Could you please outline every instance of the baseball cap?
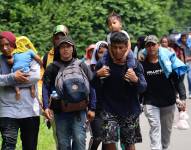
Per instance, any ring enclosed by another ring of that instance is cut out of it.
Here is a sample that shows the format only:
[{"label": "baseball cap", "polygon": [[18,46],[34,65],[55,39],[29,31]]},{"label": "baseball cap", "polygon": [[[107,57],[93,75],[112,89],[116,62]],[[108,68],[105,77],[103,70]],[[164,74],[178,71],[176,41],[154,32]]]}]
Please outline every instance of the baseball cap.
[{"label": "baseball cap", "polygon": [[158,38],[154,35],[150,35],[146,37],[145,40],[145,45],[147,45],[149,43],[153,43],[157,44],[159,42]]},{"label": "baseball cap", "polygon": [[73,46],[75,45],[74,41],[70,38],[72,37],[66,36],[63,37],[63,39],[62,37],[58,43],[58,47],[63,43],[68,43]]},{"label": "baseball cap", "polygon": [[64,33],[64,35],[68,35],[68,31],[69,32],[67,27],[64,25],[58,25],[53,29],[53,33],[54,35],[61,32],[62,33]]}]

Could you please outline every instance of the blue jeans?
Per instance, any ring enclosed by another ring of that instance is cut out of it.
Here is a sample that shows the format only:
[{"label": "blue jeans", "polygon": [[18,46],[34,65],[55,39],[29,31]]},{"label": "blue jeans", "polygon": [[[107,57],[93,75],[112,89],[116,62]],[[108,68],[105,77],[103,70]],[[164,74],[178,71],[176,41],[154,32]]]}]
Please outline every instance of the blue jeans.
[{"label": "blue jeans", "polygon": [[[56,127],[56,132],[58,143],[58,150],[85,150],[86,136],[86,112],[84,111],[79,111],[81,112],[64,113],[56,114],[54,115],[55,119]],[[73,140],[73,144],[71,144],[72,142]]]},{"label": "blue jeans", "polygon": [[12,118],[3,117],[1,118],[0,119],[0,133],[1,131],[3,141],[2,142],[2,146],[1,150],[15,150],[16,146],[17,139],[18,133],[19,128],[21,133],[22,146],[22,150],[36,150],[37,148],[38,134],[39,130],[40,118],[38,117],[32,117],[20,119],[16,119]]}]

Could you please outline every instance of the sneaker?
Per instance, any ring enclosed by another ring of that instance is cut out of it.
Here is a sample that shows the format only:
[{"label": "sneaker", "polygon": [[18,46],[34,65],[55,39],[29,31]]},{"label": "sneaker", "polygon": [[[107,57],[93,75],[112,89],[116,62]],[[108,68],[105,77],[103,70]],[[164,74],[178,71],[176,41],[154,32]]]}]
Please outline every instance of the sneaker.
[{"label": "sneaker", "polygon": [[189,94],[189,99],[191,99],[191,94]]}]

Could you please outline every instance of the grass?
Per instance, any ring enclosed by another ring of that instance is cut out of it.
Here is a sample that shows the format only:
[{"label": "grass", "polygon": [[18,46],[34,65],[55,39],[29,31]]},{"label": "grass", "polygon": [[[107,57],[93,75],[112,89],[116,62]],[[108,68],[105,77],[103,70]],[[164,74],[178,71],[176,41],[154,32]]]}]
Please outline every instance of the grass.
[{"label": "grass", "polygon": [[[38,142],[38,146],[37,150],[56,150],[55,145],[55,143],[53,137],[52,128],[48,129],[46,125],[43,117],[41,117],[40,129],[39,131]],[[18,137],[17,147],[16,145],[16,150],[22,150],[22,146],[20,138],[20,134]],[[1,142],[1,138],[0,140]]]},{"label": "grass", "polygon": [[[53,137],[52,128],[48,129],[45,122],[43,117],[41,117],[41,121],[39,133],[38,142],[38,150],[56,150],[54,138]],[[20,150],[19,148],[18,150]]]},{"label": "grass", "polygon": [[[45,117],[41,116],[41,120],[39,121],[41,121],[40,126],[38,140],[38,145],[37,150],[56,150],[55,142],[53,136],[52,128],[48,129],[44,120],[44,118]],[[38,84],[38,88],[39,94],[38,94],[41,100],[42,98],[42,80],[40,80]],[[20,134],[18,137],[18,141],[16,146],[16,150],[22,150],[22,146],[20,138]],[[43,69],[41,69],[41,76],[42,78],[43,70]],[[1,146],[1,136],[0,138],[0,148]]]}]

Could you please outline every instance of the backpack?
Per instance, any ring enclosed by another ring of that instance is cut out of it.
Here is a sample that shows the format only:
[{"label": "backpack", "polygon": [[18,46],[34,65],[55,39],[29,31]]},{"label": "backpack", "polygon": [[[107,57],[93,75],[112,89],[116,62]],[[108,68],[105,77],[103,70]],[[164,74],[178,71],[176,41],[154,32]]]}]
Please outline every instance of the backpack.
[{"label": "backpack", "polygon": [[52,62],[56,65],[60,67],[59,71],[56,77],[55,82],[56,91],[61,99],[63,100],[65,104],[70,103],[76,103],[80,102],[84,100],[88,100],[88,98],[90,91],[90,86],[88,78],[81,67],[80,66],[82,62],[80,60],[76,59],[75,60],[65,67],[64,65],[59,64],[59,62]]}]

